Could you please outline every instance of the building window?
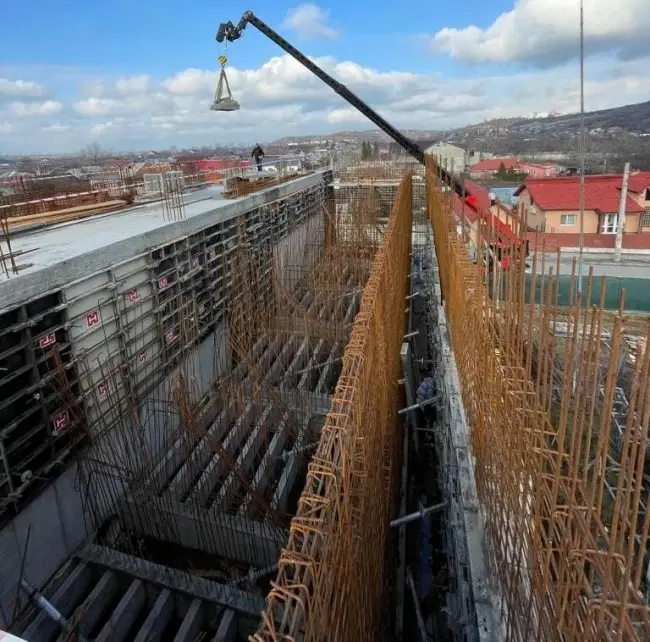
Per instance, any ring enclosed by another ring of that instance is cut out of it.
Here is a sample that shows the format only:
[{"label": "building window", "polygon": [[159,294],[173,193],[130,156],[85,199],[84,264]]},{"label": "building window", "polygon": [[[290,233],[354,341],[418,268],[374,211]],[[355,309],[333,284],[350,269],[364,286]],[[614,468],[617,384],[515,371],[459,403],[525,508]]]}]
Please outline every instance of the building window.
[{"label": "building window", "polygon": [[650,207],[648,207],[643,215],[642,220],[642,227],[650,227]]},{"label": "building window", "polygon": [[576,223],[577,215],[573,214],[562,214],[560,220],[560,225],[563,226],[574,226]]},{"label": "building window", "polygon": [[647,187],[645,193],[645,199],[646,201],[650,201],[650,187]]},{"label": "building window", "polygon": [[606,234],[616,234],[618,225],[618,214],[605,214],[602,219],[601,233]]}]

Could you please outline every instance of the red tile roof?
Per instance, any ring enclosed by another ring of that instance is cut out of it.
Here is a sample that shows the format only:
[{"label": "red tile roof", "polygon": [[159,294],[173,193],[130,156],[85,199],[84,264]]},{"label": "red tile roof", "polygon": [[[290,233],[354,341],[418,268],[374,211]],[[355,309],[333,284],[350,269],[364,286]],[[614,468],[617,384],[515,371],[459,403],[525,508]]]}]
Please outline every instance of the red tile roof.
[{"label": "red tile roof", "polygon": [[518,160],[514,158],[495,158],[481,161],[475,164],[470,167],[470,172],[493,171],[497,171],[502,163],[506,169],[515,168],[518,166]]},{"label": "red tile roof", "polygon": [[490,195],[488,189],[470,180],[465,180],[465,188],[471,195],[476,197],[478,206],[481,209],[489,209],[491,202]]},{"label": "red tile roof", "polygon": [[[529,192],[533,203],[542,210],[549,211],[567,210],[572,211],[579,209],[580,193],[580,177],[554,177],[548,178],[527,179],[516,191],[514,195],[519,196],[526,188]],[[619,207],[622,176],[618,175],[585,176],[585,209],[606,213],[616,213]],[[628,196],[626,204],[626,213],[639,213],[645,210]]]},{"label": "red tile roof", "polygon": [[642,191],[645,189],[650,187],[650,171],[639,171],[630,174],[628,185],[628,190],[637,193]]}]

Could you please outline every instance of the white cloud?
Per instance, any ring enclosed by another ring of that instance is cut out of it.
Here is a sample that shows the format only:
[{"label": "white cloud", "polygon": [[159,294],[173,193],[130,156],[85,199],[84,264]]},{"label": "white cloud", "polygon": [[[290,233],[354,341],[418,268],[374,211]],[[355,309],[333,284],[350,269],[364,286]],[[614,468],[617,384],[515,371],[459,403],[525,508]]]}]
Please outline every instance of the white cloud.
[{"label": "white cloud", "polygon": [[[83,96],[71,101],[71,109],[57,113],[48,114],[42,103],[11,103],[0,111],[0,121],[13,126],[3,132],[3,150],[21,152],[36,151],[75,151],[102,137],[114,149],[144,149],[173,145],[182,146],[271,139],[292,134],[317,134],[344,129],[371,129],[372,124],[292,58],[286,55],[272,58],[256,69],[228,69],[231,88],[242,109],[231,113],[216,113],[209,110],[218,77],[218,71],[193,68],[182,70],[166,79],[147,78],[145,92],[145,81],[127,82],[121,85],[125,95],[119,95],[115,79],[96,78],[95,86],[106,88],[106,95]],[[466,79],[373,69],[352,62],[326,57],[315,61],[398,128],[440,130],[483,121],[490,118],[528,115],[533,112],[569,112],[578,110],[579,102],[576,65]],[[590,63],[586,86],[587,109],[594,110],[650,99],[650,77],[647,73],[650,58],[634,60],[595,60]],[[33,118],[19,118],[19,113],[33,113]],[[79,92],[88,88],[79,83]]]},{"label": "white cloud", "polygon": [[30,81],[18,80],[12,81],[5,78],[0,78],[0,97],[27,98],[41,97],[47,94],[47,90],[43,85]]},{"label": "white cloud", "polygon": [[327,24],[329,20],[329,12],[324,10],[316,4],[306,3],[289,10],[282,24],[282,28],[288,29],[294,31],[300,37],[304,39],[322,38],[335,39],[338,35],[338,31]]},{"label": "white cloud", "polygon": [[135,76],[119,78],[115,84],[115,88],[118,93],[122,95],[134,95],[145,94],[148,90],[150,86],[149,76],[143,74]]},{"label": "white cloud", "polygon": [[[539,65],[546,65],[563,62],[579,55],[579,0],[515,0],[514,7],[509,11],[502,14],[486,29],[473,25],[462,28],[445,28],[437,32],[431,40],[431,47],[436,51],[446,53],[455,59],[478,63],[528,62]],[[648,0],[618,0],[614,3],[610,0],[584,0],[585,43],[588,52],[615,52],[623,58],[628,59],[648,55],[647,39],[650,28],[650,14]]]},{"label": "white cloud", "polygon": [[8,134],[12,132],[14,128],[12,124],[7,122],[0,122],[0,133],[4,134]]},{"label": "white cloud", "polygon": [[91,117],[105,116],[118,111],[122,108],[122,103],[117,100],[109,98],[92,97],[76,102],[73,107],[75,111],[82,116]]},{"label": "white cloud", "polygon": [[13,102],[9,104],[9,112],[18,117],[41,116],[49,116],[58,114],[63,110],[63,105],[59,102],[52,100],[47,100],[43,102],[33,102],[29,103],[23,102]]},{"label": "white cloud", "polygon": [[41,129],[43,132],[50,133],[62,133],[69,132],[72,128],[71,124],[54,123],[43,126]]}]

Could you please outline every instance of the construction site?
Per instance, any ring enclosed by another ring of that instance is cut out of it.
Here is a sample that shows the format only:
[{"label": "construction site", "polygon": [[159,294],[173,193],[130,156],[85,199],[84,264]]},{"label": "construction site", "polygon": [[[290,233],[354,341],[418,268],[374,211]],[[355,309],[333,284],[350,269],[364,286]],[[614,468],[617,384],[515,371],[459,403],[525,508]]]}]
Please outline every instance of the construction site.
[{"label": "construction site", "polygon": [[[504,207],[505,235],[480,210],[472,248],[452,204],[460,196],[468,208],[478,208],[461,183],[361,103],[360,109],[411,153],[392,163],[333,158],[327,167],[282,172],[273,181],[201,175],[179,167],[111,187],[121,204],[79,204],[62,189],[64,208],[38,204],[38,194],[18,199],[2,212],[0,271],[0,627],[29,642],[84,641],[407,641],[650,640],[649,497],[650,318],[626,315],[624,291],[617,311],[605,311],[607,281],[573,273],[569,305],[559,305],[559,252],[528,250],[526,209]],[[244,27],[229,25],[219,31],[234,40]],[[89,208],[85,217],[71,216],[71,206]],[[264,33],[266,25],[246,13],[245,18]],[[598,287],[601,305],[590,304]]]}]

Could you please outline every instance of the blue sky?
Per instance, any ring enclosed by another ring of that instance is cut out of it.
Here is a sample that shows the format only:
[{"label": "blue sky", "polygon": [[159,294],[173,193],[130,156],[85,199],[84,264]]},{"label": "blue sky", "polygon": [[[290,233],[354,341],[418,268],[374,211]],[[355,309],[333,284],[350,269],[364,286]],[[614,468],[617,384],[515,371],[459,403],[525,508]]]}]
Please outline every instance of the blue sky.
[{"label": "blue sky", "polygon": [[[0,24],[0,152],[68,152],[93,142],[115,149],[129,149],[216,142],[267,140],[281,135],[365,128],[367,124],[253,28],[228,48],[232,89],[245,108],[235,114],[217,115],[207,110],[216,82],[216,59],[221,50],[213,40],[220,21],[237,20],[249,8],[402,128],[443,129],[500,116],[575,110],[577,93],[577,0],[464,0],[460,3],[408,0],[398,3],[335,0],[320,4],[290,2],[256,3],[181,2],[169,0],[99,3],[58,0],[36,0],[28,6],[13,2],[4,7]],[[646,0],[619,0],[615,15],[608,0],[585,0],[588,57],[587,107],[594,109],[650,99],[647,38],[650,27]]]}]

